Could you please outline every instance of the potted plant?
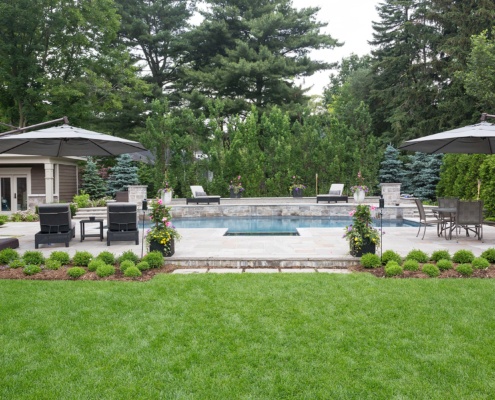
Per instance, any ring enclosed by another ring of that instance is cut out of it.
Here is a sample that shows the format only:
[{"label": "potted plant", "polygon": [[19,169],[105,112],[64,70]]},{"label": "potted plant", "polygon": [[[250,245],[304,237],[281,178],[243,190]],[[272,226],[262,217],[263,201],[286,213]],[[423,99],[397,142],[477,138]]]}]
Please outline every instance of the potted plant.
[{"label": "potted plant", "polygon": [[242,193],[245,189],[242,186],[241,180],[241,176],[239,174],[238,176],[230,181],[229,189],[230,193],[230,198],[240,198],[242,197]]},{"label": "potted plant", "polygon": [[373,226],[371,215],[371,210],[377,209],[374,206],[358,205],[356,209],[350,212],[349,214],[353,219],[353,224],[346,226],[344,237],[349,241],[350,249],[350,254],[356,257],[360,257],[366,253],[375,253],[375,250],[380,241],[379,231],[375,228]]},{"label": "potted plant", "polygon": [[293,197],[303,197],[303,192],[306,187],[305,185],[301,183],[301,178],[298,176],[294,175],[293,177],[292,175],[292,183],[289,188],[289,192],[291,193]]},{"label": "potted plant", "polygon": [[365,198],[366,193],[368,193],[369,189],[364,183],[364,179],[362,176],[361,171],[359,171],[357,177],[358,177],[358,181],[357,185],[351,187],[351,191],[353,194],[354,200],[359,204],[363,202]]},{"label": "potted plant", "polygon": [[165,205],[162,199],[154,199],[149,206],[150,212],[150,218],[154,225],[151,229],[147,231],[146,240],[150,251],[154,251],[156,250],[161,251],[165,257],[169,257],[173,255],[175,250],[175,240],[180,240],[180,235],[172,224],[170,212],[171,208]]},{"label": "potted plant", "polygon": [[169,185],[169,181],[165,181],[164,187],[160,189],[159,188],[158,194],[159,196],[165,204],[167,204],[171,203],[172,199],[172,194],[173,190],[172,189]]}]

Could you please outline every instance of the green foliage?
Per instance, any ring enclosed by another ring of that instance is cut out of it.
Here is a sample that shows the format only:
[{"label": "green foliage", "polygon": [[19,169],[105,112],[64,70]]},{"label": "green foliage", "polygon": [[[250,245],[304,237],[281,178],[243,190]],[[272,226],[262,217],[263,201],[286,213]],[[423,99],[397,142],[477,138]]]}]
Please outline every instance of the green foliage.
[{"label": "green foliage", "polygon": [[19,257],[19,253],[15,250],[10,248],[6,248],[0,251],[0,264],[5,265],[5,264],[9,264],[12,260],[20,258]]},{"label": "green foliage", "polygon": [[90,199],[98,199],[104,197],[107,189],[106,184],[102,177],[99,175],[96,164],[90,156],[87,160],[86,168],[84,169],[83,176],[83,181],[81,187],[84,193],[88,194]]},{"label": "green foliage", "polygon": [[126,277],[138,277],[142,275],[142,273],[140,269],[139,269],[135,266],[131,266],[126,269],[125,268],[124,275]]},{"label": "green foliage", "polygon": [[147,270],[150,269],[150,265],[146,261],[142,261],[135,265],[141,271]]},{"label": "green foliage", "polygon": [[22,257],[26,264],[30,264],[39,265],[43,264],[45,260],[42,252],[40,251],[31,251],[27,250],[29,251],[25,251]]},{"label": "green foliage", "polygon": [[74,279],[76,279],[82,276],[86,273],[86,270],[84,268],[80,267],[73,267],[66,270],[68,276]]},{"label": "green foliage", "polygon": [[88,271],[94,272],[101,266],[107,265],[107,264],[103,259],[99,258],[95,258],[90,261],[87,266],[88,267]]},{"label": "green foliage", "polygon": [[477,257],[479,258],[474,258],[471,263],[473,268],[478,269],[487,269],[490,265],[489,261],[486,259],[482,257]]},{"label": "green foliage", "polygon": [[86,251],[76,251],[73,257],[72,261],[75,266],[88,266],[88,265],[93,258],[93,256],[90,252]]},{"label": "green foliage", "polygon": [[470,276],[474,273],[473,268],[470,263],[461,263],[463,264],[459,264],[455,269],[457,272],[466,277]]},{"label": "green foliage", "polygon": [[62,264],[59,260],[48,258],[45,262],[45,269],[53,270],[57,270],[61,268]]},{"label": "green foliage", "polygon": [[135,264],[139,262],[139,257],[131,250],[130,250],[123,252],[118,258],[118,262],[121,264],[123,261],[128,260],[132,261]]},{"label": "green foliage", "polygon": [[461,249],[454,253],[452,260],[455,263],[471,263],[475,257],[472,251],[468,250],[463,250]]},{"label": "green foliage", "polygon": [[34,222],[39,220],[39,215],[35,213],[31,210],[28,210],[24,211],[18,211],[10,215],[10,220],[13,222]]},{"label": "green foliage", "polygon": [[0,215],[0,226],[4,225],[9,219],[9,216],[5,215]]},{"label": "green foliage", "polygon": [[120,270],[123,272],[127,271],[125,270],[131,267],[135,267],[135,263],[133,261],[129,260],[125,260],[120,263]]},{"label": "green foliage", "polygon": [[49,259],[58,261],[62,264],[60,265],[66,265],[70,263],[70,257],[68,253],[64,251],[54,251],[50,254]]},{"label": "green foliage", "polygon": [[90,199],[90,195],[81,190],[79,195],[77,195],[73,196],[73,201],[76,205],[78,209],[83,208],[87,208],[91,206]]},{"label": "green foliage", "polygon": [[106,264],[106,265],[99,266],[96,271],[97,276],[102,277],[107,277],[115,274],[115,267],[111,265]]},{"label": "green foliage", "polygon": [[403,164],[399,157],[399,151],[395,148],[389,144],[386,149],[384,155],[384,159],[380,164],[381,166],[379,174],[380,174],[380,182],[385,183],[391,183],[402,182],[403,176]]},{"label": "green foliage", "polygon": [[388,277],[397,276],[402,274],[403,273],[403,269],[397,262],[393,261],[389,261],[386,265],[384,269],[385,271],[385,275]]},{"label": "green foliage", "polygon": [[99,259],[103,260],[106,264],[110,264],[111,265],[115,264],[115,258],[114,254],[108,251],[102,251],[97,255],[97,259]]},{"label": "green foliage", "polygon": [[137,185],[139,182],[137,172],[137,167],[133,165],[132,157],[128,154],[121,154],[117,159],[117,163],[115,167],[111,168],[109,176],[107,183],[107,192],[110,196],[115,197],[116,192],[121,191],[127,191],[127,187],[130,185]]},{"label": "green foliage", "polygon": [[431,258],[432,261],[437,262],[443,259],[444,260],[450,260],[451,258],[451,256],[448,250],[437,250],[432,253]]},{"label": "green foliage", "polygon": [[398,264],[402,263],[402,257],[396,252],[392,250],[386,250],[382,255],[382,261],[383,265],[385,265],[390,261],[394,261],[398,263]]},{"label": "green foliage", "polygon": [[419,264],[417,260],[411,259],[407,259],[403,264],[403,269],[405,270],[414,271],[418,271],[419,269]]},{"label": "green foliage", "polygon": [[147,254],[143,257],[142,261],[147,262],[150,268],[160,268],[164,263],[164,258],[163,254],[159,251],[152,251]]},{"label": "green foliage", "polygon": [[373,222],[371,216],[370,207],[367,205],[358,205],[352,216],[352,224],[345,227],[344,232],[345,232],[344,236],[348,241],[350,246],[351,252],[357,250],[361,250],[365,243],[373,243],[378,246],[380,240],[380,236],[377,229],[373,227]]},{"label": "green foliage", "polygon": [[367,253],[362,256],[360,261],[362,266],[365,268],[376,268],[380,266],[381,266],[381,261],[379,256],[375,254],[369,253]]},{"label": "green foliage", "polygon": [[14,269],[19,268],[23,268],[26,266],[26,262],[22,259],[14,259],[10,261],[9,266],[9,267]]},{"label": "green foliage", "polygon": [[23,269],[24,274],[27,275],[33,275],[41,272],[41,270],[42,270],[40,266],[35,264],[27,264]]},{"label": "green foliage", "polygon": [[429,256],[424,252],[418,249],[413,249],[407,254],[406,259],[407,260],[412,259],[417,261],[420,263],[425,263],[429,260]]},{"label": "green foliage", "polygon": [[453,262],[447,259],[439,259],[436,265],[439,269],[441,271],[448,270],[453,268]]},{"label": "green foliage", "polygon": [[78,210],[77,204],[73,202],[69,203],[69,204],[71,215],[71,217],[74,217],[76,214]]},{"label": "green foliage", "polygon": [[422,266],[422,272],[426,274],[430,277],[438,277],[440,274],[440,270],[437,265],[427,263]]},{"label": "green foliage", "polygon": [[481,257],[482,257],[486,259],[491,263],[495,263],[495,248],[489,248],[481,253]]}]

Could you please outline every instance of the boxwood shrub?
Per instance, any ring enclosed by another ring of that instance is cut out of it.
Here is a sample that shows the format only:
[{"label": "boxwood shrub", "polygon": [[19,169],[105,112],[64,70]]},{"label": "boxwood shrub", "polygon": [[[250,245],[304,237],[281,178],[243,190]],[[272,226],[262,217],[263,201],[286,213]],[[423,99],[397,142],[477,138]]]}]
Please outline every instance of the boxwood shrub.
[{"label": "boxwood shrub", "polygon": [[490,265],[489,261],[486,259],[482,257],[474,258],[471,264],[473,268],[478,269],[487,269]]},{"label": "boxwood shrub", "polygon": [[127,268],[124,273],[124,276],[129,277],[138,277],[142,275],[141,271],[135,266],[131,266]]},{"label": "boxwood shrub", "polygon": [[66,265],[70,263],[70,257],[68,253],[64,251],[54,251],[50,254],[49,259],[58,261],[62,264],[60,265]]},{"label": "boxwood shrub", "polygon": [[150,269],[148,262],[144,261],[142,261],[135,265],[141,271],[147,270]]},{"label": "boxwood shrub", "polygon": [[441,274],[440,273],[439,267],[433,264],[427,263],[423,265],[422,270],[422,271],[430,277],[437,277]]},{"label": "boxwood shrub", "polygon": [[132,250],[128,250],[118,257],[118,262],[121,263],[125,260],[129,260],[134,262],[134,264],[135,264],[139,262],[139,258]]},{"label": "boxwood shrub", "polygon": [[371,253],[366,253],[361,257],[360,261],[361,265],[365,268],[376,268],[381,266],[381,261],[379,256],[375,254]]},{"label": "boxwood shrub", "polygon": [[59,260],[48,258],[45,262],[45,268],[51,270],[57,270],[61,268],[62,264]]},{"label": "boxwood shrub", "polygon": [[43,264],[45,260],[43,255],[41,251],[25,251],[22,258],[23,258],[27,265],[39,265]]},{"label": "boxwood shrub", "polygon": [[143,257],[142,261],[144,261],[148,263],[150,268],[160,268],[164,263],[164,258],[163,254],[159,251],[151,251]]},{"label": "boxwood shrub", "polygon": [[86,271],[84,268],[80,267],[73,267],[68,269],[67,270],[67,275],[72,278],[75,279],[79,278],[80,277],[86,273]]},{"label": "boxwood shrub", "polygon": [[432,261],[437,262],[441,260],[450,260],[451,258],[449,251],[445,250],[437,250],[432,253],[431,258]]},{"label": "boxwood shrub", "polygon": [[19,253],[15,250],[10,248],[6,248],[0,251],[0,264],[4,265],[8,265],[12,260],[20,258],[19,257]]},{"label": "boxwood shrub", "polygon": [[135,263],[133,261],[129,260],[125,260],[120,263],[120,270],[124,273],[127,269],[131,267],[135,267]]},{"label": "boxwood shrub", "polygon": [[472,261],[475,257],[472,251],[468,250],[457,250],[459,251],[455,252],[452,258],[453,262],[462,264],[471,263]]},{"label": "boxwood shrub", "polygon": [[413,271],[418,271],[419,269],[419,265],[418,261],[411,259],[407,260],[403,263],[403,268],[404,270]]},{"label": "boxwood shrub", "polygon": [[72,260],[74,265],[77,266],[88,266],[90,262],[93,258],[93,256],[90,252],[86,251],[76,251]]},{"label": "boxwood shrub", "polygon": [[98,267],[102,266],[107,265],[104,260],[97,258],[92,260],[91,260],[88,265],[88,270],[92,272],[96,271]]},{"label": "boxwood shrub", "polygon": [[399,254],[392,250],[386,250],[382,255],[382,260],[381,260],[383,265],[387,265],[389,261],[394,261],[398,263],[396,264],[401,264],[402,262],[402,258]]},{"label": "boxwood shrub", "polygon": [[463,263],[461,264],[460,264],[454,269],[462,275],[465,276],[471,276],[473,273],[473,269],[470,263]]},{"label": "boxwood shrub", "polygon": [[108,251],[103,251],[98,254],[97,259],[101,259],[102,260],[106,263],[104,264],[109,264],[111,265],[115,264],[115,258],[114,254]]},{"label": "boxwood shrub", "polygon": [[96,271],[96,274],[100,277],[107,277],[115,274],[115,267],[111,265],[107,264],[101,266],[99,266]]},{"label": "boxwood shrub", "polygon": [[26,262],[22,259],[14,259],[9,263],[9,267],[14,269],[19,268],[23,268],[26,266]]},{"label": "boxwood shrub", "polygon": [[40,266],[35,264],[28,264],[30,265],[26,265],[23,269],[24,274],[29,275],[33,275],[41,272],[41,270],[42,270]]},{"label": "boxwood shrub", "polygon": [[484,251],[481,253],[481,257],[485,258],[487,260],[491,263],[495,263],[495,248],[488,248],[488,249]]},{"label": "boxwood shrub", "polygon": [[452,261],[445,259],[441,259],[436,264],[439,270],[442,271],[448,270],[453,268],[453,264]]},{"label": "boxwood shrub", "polygon": [[396,261],[389,261],[385,267],[385,272],[386,276],[390,277],[395,276],[401,275],[403,273],[403,269],[402,268]]},{"label": "boxwood shrub", "polygon": [[413,249],[407,254],[406,259],[407,260],[408,260],[412,259],[417,261],[420,263],[425,263],[429,261],[429,256],[424,252],[418,249]]}]

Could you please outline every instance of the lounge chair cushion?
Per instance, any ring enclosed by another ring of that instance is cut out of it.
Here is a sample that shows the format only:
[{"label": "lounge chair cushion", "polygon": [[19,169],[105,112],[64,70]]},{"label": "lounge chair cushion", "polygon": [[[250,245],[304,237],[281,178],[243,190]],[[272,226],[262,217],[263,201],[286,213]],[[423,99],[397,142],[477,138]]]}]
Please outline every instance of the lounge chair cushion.
[{"label": "lounge chair cushion", "polygon": [[339,196],[341,195],[341,191],[339,190],[330,190],[329,193],[329,195],[334,195]]},{"label": "lounge chair cushion", "polygon": [[197,191],[199,192],[195,192],[195,196],[198,197],[202,197],[207,196],[206,192],[205,192]]}]

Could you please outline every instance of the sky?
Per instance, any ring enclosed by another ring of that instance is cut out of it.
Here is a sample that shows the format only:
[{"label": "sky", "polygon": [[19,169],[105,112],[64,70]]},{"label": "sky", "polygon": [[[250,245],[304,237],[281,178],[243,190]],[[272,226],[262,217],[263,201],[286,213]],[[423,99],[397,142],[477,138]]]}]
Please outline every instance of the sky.
[{"label": "sky", "polygon": [[[345,42],[344,46],[329,50],[319,50],[311,52],[311,58],[328,62],[337,62],[353,53],[361,56],[370,53],[371,48],[367,42],[372,39],[372,21],[378,21],[378,15],[375,8],[382,0],[292,0],[293,7],[298,8],[319,7],[320,9],[316,19],[329,25],[321,31],[329,34],[340,42]],[[329,81],[329,76],[332,71],[325,71],[317,73],[310,77],[308,77],[297,83],[302,83],[303,87],[314,86],[308,93],[317,95],[322,93],[324,87],[328,85]]]}]

